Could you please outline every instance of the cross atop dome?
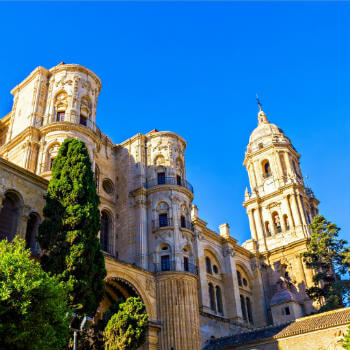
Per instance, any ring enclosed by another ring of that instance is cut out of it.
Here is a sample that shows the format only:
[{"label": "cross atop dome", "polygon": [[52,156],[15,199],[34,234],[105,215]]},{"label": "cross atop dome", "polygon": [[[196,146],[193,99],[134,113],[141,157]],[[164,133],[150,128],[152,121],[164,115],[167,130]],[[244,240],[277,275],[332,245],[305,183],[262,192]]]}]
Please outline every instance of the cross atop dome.
[{"label": "cross atop dome", "polygon": [[256,100],[259,107],[258,118],[258,123],[259,125],[263,123],[263,124],[267,124],[268,122],[266,115],[262,109],[262,104],[259,98],[258,94],[256,94]]}]

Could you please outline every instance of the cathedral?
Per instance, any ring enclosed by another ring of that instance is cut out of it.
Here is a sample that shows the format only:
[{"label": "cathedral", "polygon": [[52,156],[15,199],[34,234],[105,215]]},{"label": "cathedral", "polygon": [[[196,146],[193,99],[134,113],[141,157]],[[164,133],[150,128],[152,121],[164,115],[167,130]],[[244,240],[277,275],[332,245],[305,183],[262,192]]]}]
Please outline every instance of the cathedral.
[{"label": "cathedral", "polygon": [[313,270],[307,269],[300,256],[305,249],[310,232],[308,226],[314,216],[318,214],[318,201],[311,189],[305,186],[299,160],[300,156],[287,136],[279,127],[271,123],[261,107],[257,117],[257,126],[250,135],[243,163],[248,173],[250,189],[246,189],[243,203],[249,219],[251,238],[240,246],[232,235],[228,223],[220,224],[218,232],[209,229],[194,202],[194,190],[186,175],[185,140],[174,132],[153,130],[146,134],[138,134],[116,144],[96,126],[96,109],[102,81],[91,71],[81,65],[62,63],[48,70],[40,66],[10,92],[14,96],[12,110],[0,120],[0,239],[13,239],[16,234],[23,237],[34,254],[41,254],[36,239],[39,225],[43,218],[44,196],[51,174],[51,167],[61,144],[67,138],[78,138],[86,144],[92,162],[97,191],[100,198],[101,228],[99,235],[107,270],[105,297],[98,309],[97,318],[119,297],[137,296],[141,298],[150,317],[147,340],[142,350],[199,350],[217,340],[289,324],[314,312],[319,306],[307,297],[305,289],[312,285]]}]

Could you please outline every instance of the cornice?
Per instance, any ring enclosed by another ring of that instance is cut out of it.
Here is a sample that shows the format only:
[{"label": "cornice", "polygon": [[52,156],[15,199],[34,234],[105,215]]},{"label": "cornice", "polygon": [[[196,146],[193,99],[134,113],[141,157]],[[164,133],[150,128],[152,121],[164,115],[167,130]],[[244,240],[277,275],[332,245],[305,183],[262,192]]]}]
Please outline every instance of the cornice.
[{"label": "cornice", "polygon": [[25,78],[21,83],[16,86],[11,90],[11,94],[14,95],[20,90],[28,84],[33,80],[34,80],[39,73],[44,74],[47,78],[50,74],[50,72],[46,69],[43,67],[39,66],[33,70],[30,74],[30,75]]},{"label": "cornice", "polygon": [[33,173],[7,160],[6,160],[0,156],[0,166],[4,168],[12,173],[17,176],[19,175],[20,176],[26,180],[31,182],[39,186],[43,189],[46,190],[49,182],[45,179],[40,176]]},{"label": "cornice", "polygon": [[166,191],[173,191],[182,193],[189,197],[191,203],[193,200],[193,194],[190,190],[185,187],[177,185],[157,185],[147,189],[147,194],[149,195],[157,192]]},{"label": "cornice", "polygon": [[245,201],[244,201],[242,205],[247,208],[247,206],[253,203],[258,202],[260,203],[276,196],[276,195],[283,194],[283,192],[287,189],[292,188],[299,189],[304,187],[304,186],[298,183],[294,183],[294,182],[282,186],[277,190],[275,191],[260,197],[261,196],[256,196]]},{"label": "cornice", "polygon": [[129,138],[118,144],[115,145],[118,147],[125,147],[141,139],[143,141],[145,141],[146,137],[146,136],[140,133],[139,133]]},{"label": "cornice", "polygon": [[169,131],[160,131],[152,133],[151,133],[144,135],[148,138],[146,139],[151,139],[156,137],[167,136],[174,137],[179,140],[183,145],[185,149],[187,145],[187,144],[185,140],[179,135],[173,132]]},{"label": "cornice", "polygon": [[309,241],[308,240],[307,238],[303,238],[298,240],[297,240],[278,247],[272,249],[266,250],[268,251],[259,252],[261,256],[266,257],[266,256],[270,256],[281,252],[287,252],[285,251],[305,244]]},{"label": "cornice", "polygon": [[11,140],[2,146],[0,148],[0,154],[4,154],[4,153],[8,152],[19,144],[24,141],[26,137],[31,136],[35,136],[39,138],[40,137],[40,133],[38,129],[32,126],[27,127],[27,128],[17,135]]},{"label": "cornice", "polygon": [[301,157],[293,147],[292,145],[288,143],[289,144],[278,142],[276,142],[255,151],[249,153],[245,152],[245,157],[243,163],[243,165],[247,165],[248,160],[258,155],[270,150],[271,149],[276,149],[277,151],[281,151],[287,149],[295,155],[298,159]]}]

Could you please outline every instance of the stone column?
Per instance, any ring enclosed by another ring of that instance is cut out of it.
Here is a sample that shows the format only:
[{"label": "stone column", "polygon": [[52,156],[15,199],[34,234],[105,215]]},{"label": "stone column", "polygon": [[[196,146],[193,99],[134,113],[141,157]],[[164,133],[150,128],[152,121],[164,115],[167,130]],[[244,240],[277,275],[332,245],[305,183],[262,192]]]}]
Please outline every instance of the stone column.
[{"label": "stone column", "polygon": [[136,261],[138,261],[138,266],[143,267],[141,268],[148,269],[148,258],[147,254],[148,250],[147,229],[147,213],[146,194],[146,190],[142,187],[137,193],[135,197],[136,221],[136,244],[137,248],[136,253]]},{"label": "stone column", "polygon": [[247,212],[249,220],[250,229],[252,236],[253,239],[257,241],[258,240],[257,236],[256,227],[253,214],[251,209],[250,208]]},{"label": "stone column", "polygon": [[20,236],[21,238],[25,239],[26,232],[28,219],[29,219],[29,215],[31,211],[31,207],[27,206],[28,205],[23,205],[22,210],[22,214],[19,218],[19,222],[18,222],[16,235]]},{"label": "stone column", "polygon": [[285,200],[287,205],[288,219],[290,227],[295,227],[294,218],[292,214],[292,213],[289,200],[288,196],[285,196],[284,199]]},{"label": "stone column", "polygon": [[235,258],[235,253],[232,247],[231,247],[226,243],[223,248],[223,252],[225,268],[226,272],[224,282],[224,287],[225,300],[224,308],[225,316],[236,322],[243,322],[242,312],[240,305],[240,295],[238,283],[237,278],[237,274]]},{"label": "stone column", "polygon": [[159,349],[162,350],[201,350],[201,341],[198,298],[198,279],[196,275],[190,273],[178,272],[163,272],[156,275],[157,295],[157,312],[159,320],[162,322],[162,329],[159,335]]},{"label": "stone column", "polygon": [[146,345],[145,343],[146,350],[157,350],[158,348],[158,334],[161,329],[161,325],[158,322],[150,320],[149,324],[148,325],[147,336]]},{"label": "stone column", "polygon": [[291,202],[293,216],[295,224],[295,226],[301,226],[302,224],[302,223],[299,210],[297,203],[296,194],[291,194],[291,198],[292,204]]},{"label": "stone column", "polygon": [[305,272],[301,256],[299,255],[301,254],[296,254],[295,257],[297,261],[298,265],[298,268],[301,274],[300,276],[299,276],[305,284],[305,288],[308,288],[309,283],[308,283]]}]

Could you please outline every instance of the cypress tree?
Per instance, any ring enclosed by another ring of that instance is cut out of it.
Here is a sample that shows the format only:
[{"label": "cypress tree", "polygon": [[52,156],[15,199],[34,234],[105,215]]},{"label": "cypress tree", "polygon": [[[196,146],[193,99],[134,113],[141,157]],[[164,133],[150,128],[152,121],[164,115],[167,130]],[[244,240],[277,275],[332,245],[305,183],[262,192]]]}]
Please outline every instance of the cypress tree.
[{"label": "cypress tree", "polygon": [[71,290],[68,301],[77,314],[93,316],[104,295],[105,286],[104,281],[106,273],[104,258],[97,235],[100,229],[99,197],[96,192],[96,187],[87,148],[82,141],[74,139],[66,139],[62,144],[52,167],[52,177],[49,184],[46,196],[46,204],[43,211],[45,219],[40,226],[38,240],[42,250],[41,263],[44,270],[58,275],[60,280],[64,281],[70,285]]},{"label": "cypress tree", "polygon": [[315,273],[313,277],[314,286],[310,287],[306,291],[310,298],[318,301],[322,306],[320,312],[342,307],[349,302],[350,290],[350,283],[349,279],[343,279],[342,276],[346,278],[350,271],[350,248],[346,246],[348,241],[337,238],[340,230],[334,223],[327,221],[323,216],[319,215],[314,217],[313,221],[310,225],[311,235],[307,250],[302,255],[307,267],[313,269]]}]

